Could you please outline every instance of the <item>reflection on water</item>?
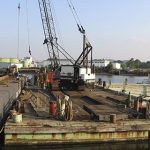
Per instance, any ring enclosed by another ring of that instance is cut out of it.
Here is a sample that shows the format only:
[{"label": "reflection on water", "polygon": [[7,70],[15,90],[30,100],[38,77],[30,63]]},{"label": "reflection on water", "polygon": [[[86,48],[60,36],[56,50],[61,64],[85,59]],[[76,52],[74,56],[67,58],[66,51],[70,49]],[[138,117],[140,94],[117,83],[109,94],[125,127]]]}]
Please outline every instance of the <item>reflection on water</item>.
[{"label": "reflection on water", "polygon": [[89,145],[80,146],[78,145],[60,146],[59,147],[57,146],[14,146],[16,147],[9,146],[5,146],[5,150],[14,150],[18,149],[25,150],[148,150],[148,147],[147,142],[139,142],[137,143],[117,143],[119,144],[113,143],[108,143],[96,145],[97,144]]}]

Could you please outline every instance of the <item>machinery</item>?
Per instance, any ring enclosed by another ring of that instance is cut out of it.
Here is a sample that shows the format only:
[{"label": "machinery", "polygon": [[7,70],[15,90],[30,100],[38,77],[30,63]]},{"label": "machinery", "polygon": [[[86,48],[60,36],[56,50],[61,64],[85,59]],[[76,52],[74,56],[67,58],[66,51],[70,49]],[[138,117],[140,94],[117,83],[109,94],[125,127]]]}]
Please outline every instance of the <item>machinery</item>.
[{"label": "machinery", "polygon": [[[94,70],[91,68],[92,66],[92,47],[90,43],[88,41],[86,37],[85,31],[83,27],[80,23],[81,22],[78,23],[76,17],[75,19],[77,23],[78,28],[80,32],[83,36],[83,50],[77,60],[75,60],[68,54],[66,50],[61,47],[58,43],[58,39],[56,35],[56,33],[53,16],[51,6],[51,0],[38,0],[41,16],[43,27],[45,38],[44,43],[42,44],[47,44],[47,47],[49,55],[50,65],[51,71],[49,77],[54,79],[49,79],[50,82],[51,80],[52,87],[55,83],[58,85],[59,83],[59,87],[65,89],[83,89],[86,81],[95,81],[95,74],[90,70]],[[60,53],[65,56],[65,58],[69,60],[70,61],[72,65],[60,65],[59,53]],[[73,15],[78,17],[73,5],[71,1],[68,0],[68,3]],[[89,68],[88,65],[88,55],[91,51],[91,57],[90,66]],[[58,82],[54,82],[55,81],[56,81]]]}]

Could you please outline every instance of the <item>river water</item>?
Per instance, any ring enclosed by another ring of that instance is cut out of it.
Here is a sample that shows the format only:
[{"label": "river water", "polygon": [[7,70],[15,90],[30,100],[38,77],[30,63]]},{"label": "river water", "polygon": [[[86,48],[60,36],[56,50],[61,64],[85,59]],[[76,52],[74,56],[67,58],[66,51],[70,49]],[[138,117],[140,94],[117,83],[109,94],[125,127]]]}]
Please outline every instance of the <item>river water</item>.
[{"label": "river water", "polygon": [[127,79],[128,83],[134,84],[139,83],[141,83],[145,80],[149,78],[146,76],[130,76],[116,75],[96,75],[96,79],[98,82],[99,77],[100,79],[101,77],[102,81],[110,82],[111,80],[111,83],[122,83],[126,80],[124,79]]},{"label": "river water", "polygon": [[[117,75],[96,75],[96,80],[97,82],[100,77],[102,80],[103,81],[110,82],[111,80],[111,83],[123,83],[125,80],[126,78],[128,81],[128,83],[135,84],[133,83],[137,84],[135,83],[141,83],[145,80],[149,78],[146,76],[131,76]],[[26,74],[29,79],[32,79],[32,83],[33,81],[33,74]]]},{"label": "river water", "polygon": [[62,146],[64,145],[57,147],[59,146],[14,146],[16,147],[10,146],[5,146],[5,150],[14,150],[18,149],[23,150],[148,150],[148,146],[147,142],[139,142],[137,143],[116,143],[118,144],[114,143],[108,143],[96,145],[95,144],[89,145],[84,146],[78,145]]}]

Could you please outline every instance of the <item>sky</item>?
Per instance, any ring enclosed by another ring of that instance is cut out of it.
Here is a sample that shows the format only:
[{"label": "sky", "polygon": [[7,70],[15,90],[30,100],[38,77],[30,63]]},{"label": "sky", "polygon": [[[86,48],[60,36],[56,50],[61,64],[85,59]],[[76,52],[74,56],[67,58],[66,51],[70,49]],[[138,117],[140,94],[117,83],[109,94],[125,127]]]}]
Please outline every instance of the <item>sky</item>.
[{"label": "sky", "polygon": [[[150,0],[71,0],[73,2],[81,22],[86,31],[86,33],[90,42],[93,47],[93,58],[98,59],[103,59],[128,60],[131,58],[139,59],[142,61],[149,61],[150,57],[150,8]],[[33,58],[36,60],[42,60],[48,58],[48,54],[47,49],[45,45],[43,45],[44,37],[39,7],[38,0],[1,0],[0,9],[0,57],[17,57],[18,41],[18,3],[20,2],[21,7],[20,11],[19,24],[19,58],[29,56],[28,49],[29,43],[31,49]],[[82,36],[77,27],[66,0],[52,0],[54,8],[54,18],[56,30],[58,34],[59,41],[60,43],[70,55],[76,59],[80,54],[82,50]],[[28,22],[27,19],[27,13],[28,15]],[[27,37],[29,32],[29,38]]]}]

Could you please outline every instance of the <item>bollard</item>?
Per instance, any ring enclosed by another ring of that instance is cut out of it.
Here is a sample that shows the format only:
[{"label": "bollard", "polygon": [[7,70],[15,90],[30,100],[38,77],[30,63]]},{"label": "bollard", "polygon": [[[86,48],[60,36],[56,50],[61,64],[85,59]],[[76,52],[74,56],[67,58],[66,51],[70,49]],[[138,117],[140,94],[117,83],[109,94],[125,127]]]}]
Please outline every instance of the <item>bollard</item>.
[{"label": "bollard", "polygon": [[107,88],[106,87],[106,81],[103,81],[103,89]]},{"label": "bollard", "polygon": [[139,99],[135,100],[134,101],[134,108],[138,113],[139,109]]},{"label": "bollard", "polygon": [[146,108],[146,119],[150,119],[150,103],[148,101]]},{"label": "bollard", "polygon": [[20,113],[25,113],[24,104],[22,101],[20,109]]},{"label": "bollard", "polygon": [[116,114],[110,114],[110,122],[112,123],[116,123]]},{"label": "bollard", "polygon": [[131,96],[130,91],[128,96],[127,103],[127,107],[131,108]]}]

